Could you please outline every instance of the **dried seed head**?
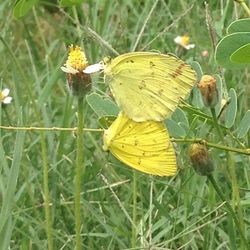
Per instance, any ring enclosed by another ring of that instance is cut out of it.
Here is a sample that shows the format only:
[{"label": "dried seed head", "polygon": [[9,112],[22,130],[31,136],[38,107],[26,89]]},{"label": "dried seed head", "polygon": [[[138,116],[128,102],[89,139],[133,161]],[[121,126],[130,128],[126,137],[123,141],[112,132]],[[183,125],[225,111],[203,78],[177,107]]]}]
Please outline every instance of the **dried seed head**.
[{"label": "dried seed head", "polygon": [[194,169],[197,173],[203,176],[204,176],[208,175],[212,173],[214,169],[213,163],[211,159],[207,148],[206,145],[205,145],[201,143],[193,143],[190,147],[189,151],[189,155]]},{"label": "dried seed head", "polygon": [[216,79],[213,76],[209,75],[203,75],[202,79],[201,80],[198,85],[198,87],[201,93],[204,105],[207,107],[213,108],[218,102],[218,91],[216,83]]}]

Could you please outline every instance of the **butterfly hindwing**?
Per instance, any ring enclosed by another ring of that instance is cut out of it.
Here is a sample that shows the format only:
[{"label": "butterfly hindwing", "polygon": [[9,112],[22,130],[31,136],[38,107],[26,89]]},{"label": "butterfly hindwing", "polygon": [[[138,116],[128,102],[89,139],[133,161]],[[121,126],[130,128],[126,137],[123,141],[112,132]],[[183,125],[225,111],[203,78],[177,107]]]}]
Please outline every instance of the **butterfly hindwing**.
[{"label": "butterfly hindwing", "polygon": [[145,173],[162,176],[170,176],[176,174],[176,162],[175,153],[167,131],[163,123],[153,121],[149,121],[138,123],[128,118],[124,113],[120,113],[118,117],[105,133],[104,136],[104,147],[108,150],[118,159],[129,166]]}]

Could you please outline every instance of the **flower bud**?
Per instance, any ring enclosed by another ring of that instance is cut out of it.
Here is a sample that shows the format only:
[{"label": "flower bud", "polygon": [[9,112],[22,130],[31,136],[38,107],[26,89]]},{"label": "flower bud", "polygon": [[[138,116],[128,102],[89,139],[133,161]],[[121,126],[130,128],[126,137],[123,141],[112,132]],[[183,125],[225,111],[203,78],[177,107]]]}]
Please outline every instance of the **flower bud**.
[{"label": "flower bud", "polygon": [[62,70],[67,73],[67,81],[69,89],[73,95],[78,96],[84,96],[90,91],[91,87],[91,79],[90,75],[83,72],[84,69],[88,66],[88,62],[86,58],[85,54],[81,49],[80,47],[71,45],[69,49],[69,53],[68,58],[66,62],[63,67],[61,67]]},{"label": "flower bud", "polygon": [[204,105],[207,107],[213,108],[218,102],[218,91],[216,83],[216,79],[213,76],[209,75],[203,75],[201,80],[198,85],[198,87],[201,93]]},{"label": "flower bud", "polygon": [[214,169],[213,163],[211,159],[207,148],[206,145],[205,145],[201,143],[193,143],[190,147],[189,151],[189,155],[194,169],[199,175],[206,176],[212,173]]}]

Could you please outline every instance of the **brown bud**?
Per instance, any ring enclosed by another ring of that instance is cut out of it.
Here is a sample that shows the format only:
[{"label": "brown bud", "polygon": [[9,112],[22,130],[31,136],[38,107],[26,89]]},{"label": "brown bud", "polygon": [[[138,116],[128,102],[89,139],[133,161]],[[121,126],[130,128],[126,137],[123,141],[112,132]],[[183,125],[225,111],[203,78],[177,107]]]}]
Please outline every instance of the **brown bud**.
[{"label": "brown bud", "polygon": [[78,72],[80,73],[72,74],[68,73],[67,76],[67,85],[71,93],[75,96],[85,96],[91,89],[91,78],[89,74],[84,74],[86,73]]},{"label": "brown bud", "polygon": [[216,79],[213,76],[209,75],[203,75],[201,80],[198,85],[198,87],[201,93],[204,105],[208,107],[213,108],[218,102],[218,91],[216,83]]},{"label": "brown bud", "polygon": [[204,176],[208,175],[212,173],[214,169],[213,163],[211,159],[207,148],[206,145],[205,145],[201,143],[193,143],[190,147],[189,151],[189,155],[194,169],[197,173],[203,176]]}]

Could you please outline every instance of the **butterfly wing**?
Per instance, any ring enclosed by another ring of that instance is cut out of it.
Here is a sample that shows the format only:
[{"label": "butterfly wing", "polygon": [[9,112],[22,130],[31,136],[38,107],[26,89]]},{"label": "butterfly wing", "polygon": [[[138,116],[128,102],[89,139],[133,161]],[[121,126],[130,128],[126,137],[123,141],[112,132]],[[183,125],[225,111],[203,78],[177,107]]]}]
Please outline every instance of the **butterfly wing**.
[{"label": "butterfly wing", "polygon": [[132,119],[139,122],[150,120],[160,121],[171,116],[171,115],[176,108],[180,100],[185,98],[188,94],[196,81],[196,75],[194,70],[188,65],[174,56],[148,52],[132,52],[117,57],[110,62],[111,63],[104,64],[105,81],[108,81],[112,92],[118,104],[124,113]]},{"label": "butterfly wing", "polygon": [[163,176],[173,176],[176,172],[176,159],[174,150],[170,140],[169,135],[163,123],[153,121],[149,121],[138,123],[130,119],[124,114],[120,113],[118,117],[104,134],[104,149],[109,150],[118,159],[122,162],[131,167],[148,174]]}]

